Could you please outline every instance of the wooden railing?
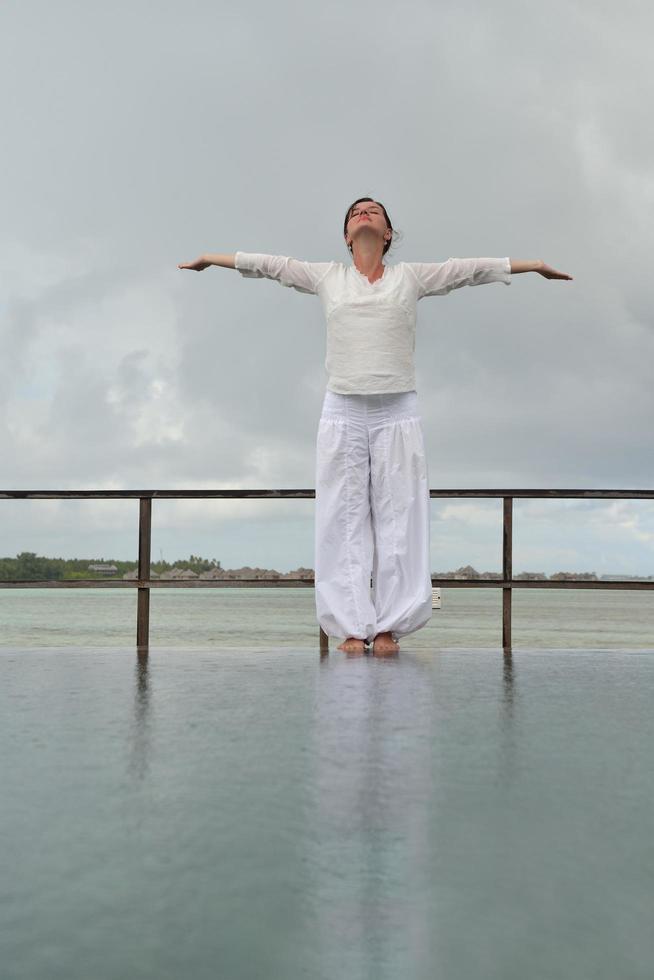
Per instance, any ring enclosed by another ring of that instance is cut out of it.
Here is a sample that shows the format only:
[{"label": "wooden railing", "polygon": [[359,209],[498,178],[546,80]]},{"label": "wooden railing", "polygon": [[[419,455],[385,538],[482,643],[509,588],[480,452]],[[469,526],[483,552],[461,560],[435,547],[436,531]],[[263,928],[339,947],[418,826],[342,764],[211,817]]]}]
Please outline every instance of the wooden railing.
[{"label": "wooden railing", "polygon": [[[0,582],[0,588],[138,588],[136,643],[140,650],[149,646],[149,601],[151,588],[173,588],[314,587],[314,579],[232,579],[154,580],[150,579],[152,499],[315,499],[315,490],[309,489],[223,490],[24,490],[0,490],[0,499],[139,499],[139,550],[137,579],[128,580],[91,579]],[[654,490],[576,489],[430,489],[430,497],[435,498],[501,498],[503,502],[502,574],[500,578],[468,579],[432,577],[432,586],[451,588],[501,588],[503,597],[502,614],[502,643],[505,650],[511,649],[511,602],[513,588],[558,589],[599,589],[654,590],[654,581],[612,580],[566,580],[514,579],[512,573],[513,499],[531,498],[555,500],[572,498],[595,499],[654,499]],[[328,636],[320,629],[320,650],[328,650]]]}]

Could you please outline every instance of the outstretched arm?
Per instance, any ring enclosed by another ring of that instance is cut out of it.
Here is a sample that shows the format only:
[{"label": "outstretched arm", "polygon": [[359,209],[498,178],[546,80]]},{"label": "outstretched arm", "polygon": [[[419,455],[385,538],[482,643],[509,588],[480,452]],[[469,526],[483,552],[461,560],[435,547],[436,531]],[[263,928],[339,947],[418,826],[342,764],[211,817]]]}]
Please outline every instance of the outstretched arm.
[{"label": "outstretched arm", "polygon": [[211,265],[221,266],[227,268],[235,269],[235,256],[228,254],[204,254],[197,259],[190,263],[177,264],[179,269],[189,269],[195,271],[202,271]]},{"label": "outstretched arm", "polygon": [[548,265],[542,260],[520,260],[510,259],[511,271],[512,274],[534,271],[549,279],[558,279],[571,280],[574,278],[566,273],[559,272]]},{"label": "outstretched arm", "polygon": [[304,293],[316,294],[321,281],[334,264],[333,262],[321,263],[307,262],[286,256],[263,253],[246,253],[238,250],[235,254],[204,254],[191,263],[179,264],[177,268],[201,271],[211,265],[216,265],[238,270],[245,278],[267,278],[276,280],[282,285]]},{"label": "outstretched arm", "polygon": [[427,296],[442,295],[465,286],[477,286],[485,283],[500,282],[510,286],[513,273],[535,271],[547,278],[572,279],[568,274],[559,272],[545,264],[543,260],[513,260],[508,257],[450,258],[446,262],[436,263],[404,263],[415,275],[418,287],[417,297],[420,299]]}]

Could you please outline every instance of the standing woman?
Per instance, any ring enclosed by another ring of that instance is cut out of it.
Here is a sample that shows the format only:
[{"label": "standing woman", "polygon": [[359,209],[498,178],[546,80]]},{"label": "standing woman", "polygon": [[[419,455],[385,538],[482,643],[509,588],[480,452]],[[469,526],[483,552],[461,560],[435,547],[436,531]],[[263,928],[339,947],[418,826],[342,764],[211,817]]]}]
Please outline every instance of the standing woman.
[{"label": "standing woman", "polygon": [[206,254],[177,268],[201,271],[211,265],[237,269],[244,277],[273,279],[300,292],[319,295],[327,321],[326,366],[328,378],[317,435],[315,535],[315,597],[318,622],[327,635],[346,637],[339,650],[361,653],[371,642],[375,653],[397,652],[399,638],[423,627],[432,616],[429,479],[417,398],[414,361],[417,301],[427,296],[442,295],[463,286],[496,282],[511,283],[511,274],[534,271],[549,279],[573,279],[538,260],[527,261],[504,258],[450,258],[444,262],[383,264],[382,259],[392,244],[394,230],[384,205],[366,196],[355,201],[346,211],[343,234],[354,263],[307,262],[284,256],[241,252],[230,255]]}]

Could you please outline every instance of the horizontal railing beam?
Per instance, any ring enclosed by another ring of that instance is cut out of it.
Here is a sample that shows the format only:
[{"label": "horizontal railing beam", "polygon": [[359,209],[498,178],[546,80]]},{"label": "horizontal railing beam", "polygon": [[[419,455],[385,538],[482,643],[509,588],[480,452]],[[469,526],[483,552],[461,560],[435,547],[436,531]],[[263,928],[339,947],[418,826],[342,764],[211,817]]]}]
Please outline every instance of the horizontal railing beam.
[{"label": "horizontal railing beam", "polygon": [[241,498],[254,499],[280,499],[315,498],[315,489],[239,489],[235,490],[215,489],[204,489],[202,490],[52,490],[42,491],[30,490],[26,491],[18,490],[0,491],[0,499],[206,499],[237,499]]},{"label": "horizontal railing beam", "polygon": [[[281,580],[273,579],[191,580],[102,580],[62,579],[54,580],[34,581],[30,580],[0,581],[0,588],[164,588],[254,588],[258,587],[301,588],[314,588],[314,579]],[[432,577],[432,586],[447,588],[474,588],[573,589],[595,589],[654,590],[654,581],[622,580],[594,581],[569,579],[565,580],[551,580],[453,579]]]},{"label": "horizontal railing beam", "polygon": [[[171,499],[315,499],[315,489],[239,489],[235,490],[217,489],[197,490],[0,490],[0,499],[133,499],[138,498]],[[430,498],[478,497],[495,498],[510,497],[528,499],[570,499],[574,498],[603,499],[654,499],[654,490],[632,489],[530,489],[440,489],[430,489]]]}]

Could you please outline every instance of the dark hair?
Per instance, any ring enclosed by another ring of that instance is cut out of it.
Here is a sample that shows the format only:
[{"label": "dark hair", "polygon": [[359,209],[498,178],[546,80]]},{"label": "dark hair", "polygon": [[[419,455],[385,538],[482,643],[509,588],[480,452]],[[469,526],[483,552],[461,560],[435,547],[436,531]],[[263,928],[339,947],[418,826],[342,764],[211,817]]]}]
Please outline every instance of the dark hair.
[{"label": "dark hair", "polygon": [[[345,217],[343,234],[345,238],[347,231],[347,225],[353,208],[359,203],[369,201],[378,205],[382,210],[384,214],[387,226],[393,233],[391,239],[385,242],[382,254],[385,254],[391,246],[394,236],[394,230],[387,212],[383,204],[370,197],[362,197],[353,202],[347,210]],[[352,254],[352,247],[350,243],[348,249]]]}]

